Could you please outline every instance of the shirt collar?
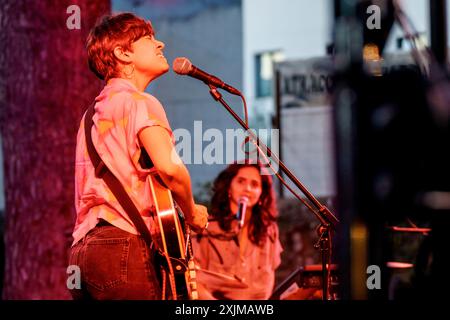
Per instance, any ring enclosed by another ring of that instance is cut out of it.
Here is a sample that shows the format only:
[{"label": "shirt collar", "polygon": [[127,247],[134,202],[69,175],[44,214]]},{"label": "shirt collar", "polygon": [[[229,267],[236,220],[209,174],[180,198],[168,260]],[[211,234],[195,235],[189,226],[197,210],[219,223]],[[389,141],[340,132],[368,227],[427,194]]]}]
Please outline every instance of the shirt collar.
[{"label": "shirt collar", "polygon": [[132,89],[136,91],[139,91],[135,85],[130,81],[126,79],[122,78],[112,78],[107,81],[107,85],[110,86],[117,86],[124,87]]}]

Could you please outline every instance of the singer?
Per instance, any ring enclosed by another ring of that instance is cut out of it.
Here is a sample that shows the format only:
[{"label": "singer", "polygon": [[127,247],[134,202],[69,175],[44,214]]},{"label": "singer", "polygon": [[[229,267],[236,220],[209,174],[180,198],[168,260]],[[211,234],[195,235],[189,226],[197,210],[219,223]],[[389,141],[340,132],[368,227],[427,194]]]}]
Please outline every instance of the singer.
[{"label": "singer", "polygon": [[[148,228],[151,224],[149,212],[153,204],[146,182],[151,170],[140,161],[144,152],[148,154],[155,170],[170,190],[185,214],[187,222],[195,229],[201,230],[207,223],[207,208],[195,204],[192,195],[189,173],[174,149],[172,131],[161,103],[153,96],[144,92],[149,83],[168,71],[169,66],[163,54],[164,43],[156,39],[151,23],[129,13],[104,17],[90,32],[87,42],[88,59],[91,70],[101,79],[106,81],[106,85],[95,100],[94,124],[91,130],[92,140],[95,148],[108,168],[124,187]],[[161,299],[161,289],[157,274],[159,270],[153,257],[152,249],[148,247],[129,216],[103,179],[97,175],[88,153],[83,119],[77,137],[75,172],[75,203],[77,216],[73,233],[74,240],[72,245],[69,264],[80,267],[81,273],[81,287],[70,289],[74,299],[140,299]]]},{"label": "singer", "polygon": [[[266,170],[259,164],[247,162],[243,164],[232,164],[219,174],[214,183],[213,188],[214,192],[211,203],[211,214],[213,218],[210,222],[208,229],[197,235],[192,243],[197,264],[197,280],[200,299],[240,300],[269,298],[273,289],[275,277],[275,269],[279,266],[282,249],[279,239],[278,227],[276,221],[277,214],[276,199],[270,175],[260,175],[261,170]],[[245,213],[239,211],[241,200],[247,198]],[[243,220],[242,227],[238,227],[242,220],[238,220],[237,216]]]}]

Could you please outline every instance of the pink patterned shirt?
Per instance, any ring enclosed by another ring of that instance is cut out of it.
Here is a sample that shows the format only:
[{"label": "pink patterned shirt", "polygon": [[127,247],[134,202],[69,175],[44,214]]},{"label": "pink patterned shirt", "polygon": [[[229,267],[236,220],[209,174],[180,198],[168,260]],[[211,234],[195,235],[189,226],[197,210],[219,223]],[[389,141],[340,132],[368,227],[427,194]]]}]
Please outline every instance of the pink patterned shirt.
[{"label": "pink patterned shirt", "polygon": [[[161,103],[151,95],[140,91],[129,81],[119,78],[110,79],[96,100],[94,122],[92,130],[92,139],[98,153],[107,166],[120,181],[140,212],[149,228],[150,224],[149,212],[153,204],[150,191],[146,180],[151,170],[142,168],[139,162],[141,152],[138,134],[142,129],[152,126],[160,126],[168,130],[173,139],[172,131]],[[77,139],[75,169],[75,203],[77,218],[73,233],[73,245],[85,236],[96,225],[100,218],[123,230],[134,234],[138,233],[133,224],[103,180],[95,177],[94,169],[87,151],[84,130],[84,117],[82,118],[78,132]]]}]

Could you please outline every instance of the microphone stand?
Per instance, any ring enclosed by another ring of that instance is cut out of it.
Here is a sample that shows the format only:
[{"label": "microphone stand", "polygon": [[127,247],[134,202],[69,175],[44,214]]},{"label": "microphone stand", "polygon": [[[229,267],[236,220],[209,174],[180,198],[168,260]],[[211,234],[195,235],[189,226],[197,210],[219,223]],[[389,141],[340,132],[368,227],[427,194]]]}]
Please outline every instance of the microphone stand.
[{"label": "microphone stand", "polygon": [[[210,93],[213,99],[221,103],[225,108],[246,131],[250,137],[256,144],[257,148],[261,152],[260,147],[262,146],[266,152],[267,156],[274,160],[275,162],[282,171],[301,191],[314,206],[315,209],[306,203],[296,192],[286,185],[296,198],[306,205],[309,210],[316,216],[320,223],[318,229],[319,239],[314,247],[321,249],[322,271],[322,300],[330,300],[329,296],[331,280],[330,274],[331,266],[332,233],[336,228],[339,221],[331,212],[328,208],[320,203],[288,168],[284,164],[276,155],[272,153],[271,149],[262,142],[259,138],[237,114],[231,108],[222,97],[222,95],[215,86],[208,84],[210,89]],[[274,171],[279,179],[282,179],[278,173]]]}]

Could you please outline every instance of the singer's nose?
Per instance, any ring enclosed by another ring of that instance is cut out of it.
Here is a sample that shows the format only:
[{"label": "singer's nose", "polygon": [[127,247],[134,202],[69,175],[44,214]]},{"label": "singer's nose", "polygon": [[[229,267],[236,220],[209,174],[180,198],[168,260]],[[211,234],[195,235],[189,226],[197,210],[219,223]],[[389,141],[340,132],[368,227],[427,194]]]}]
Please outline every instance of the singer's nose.
[{"label": "singer's nose", "polygon": [[163,48],[164,50],[165,46],[164,42],[155,39],[157,44],[157,48],[162,50]]}]

